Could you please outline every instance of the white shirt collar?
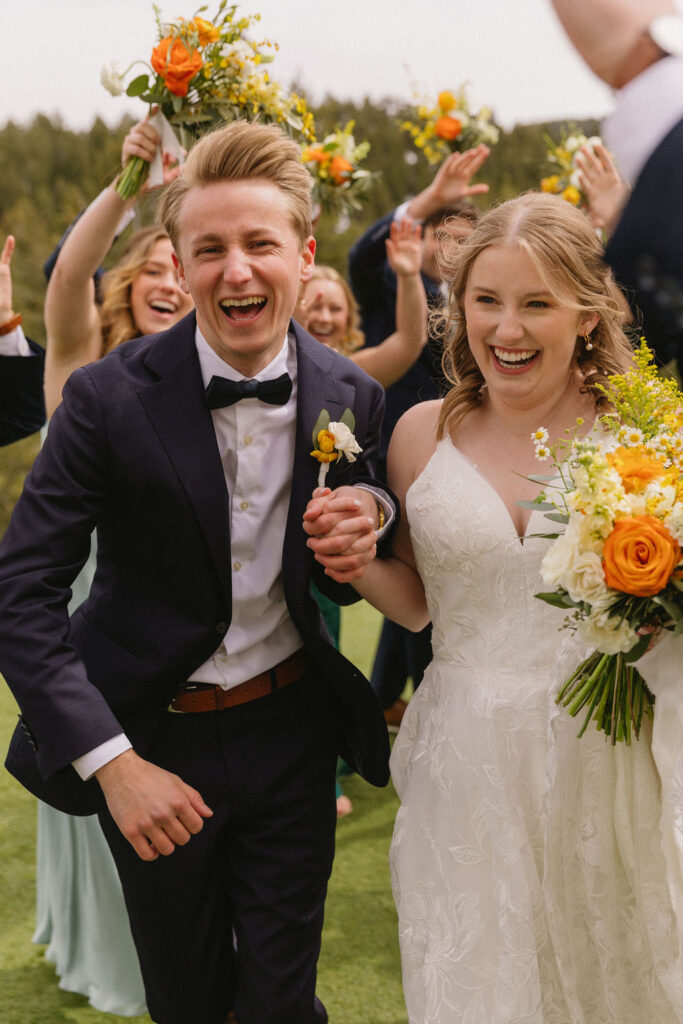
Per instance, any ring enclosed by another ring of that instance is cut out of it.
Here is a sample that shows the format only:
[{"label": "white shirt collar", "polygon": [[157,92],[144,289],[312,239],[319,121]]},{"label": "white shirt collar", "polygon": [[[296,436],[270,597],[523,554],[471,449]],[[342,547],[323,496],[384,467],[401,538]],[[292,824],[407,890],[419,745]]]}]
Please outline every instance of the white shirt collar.
[{"label": "white shirt collar", "polygon": [[613,152],[621,175],[633,185],[650,155],[683,116],[683,59],[668,56],[658,61],[616,93],[616,109],[604,120],[603,129],[606,145]]}]

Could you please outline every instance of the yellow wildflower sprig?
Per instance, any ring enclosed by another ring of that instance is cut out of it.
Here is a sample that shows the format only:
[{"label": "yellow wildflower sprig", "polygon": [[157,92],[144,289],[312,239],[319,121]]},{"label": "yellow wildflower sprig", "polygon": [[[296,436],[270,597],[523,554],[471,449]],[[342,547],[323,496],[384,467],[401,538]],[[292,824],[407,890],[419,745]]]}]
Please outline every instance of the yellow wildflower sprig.
[{"label": "yellow wildflower sprig", "polygon": [[401,129],[409,134],[416,148],[423,153],[430,164],[434,165],[443,162],[452,152],[462,152],[483,143],[492,146],[498,142],[501,133],[493,121],[491,109],[484,107],[475,112],[469,106],[465,85],[456,91],[444,90],[438,96],[436,105],[421,103],[416,106],[413,120],[407,119],[398,123]]},{"label": "yellow wildflower sprig", "polygon": [[557,194],[575,206],[582,207],[587,202],[580,188],[578,170],[575,161],[576,155],[584,145],[592,146],[603,143],[599,136],[588,137],[569,126],[562,131],[560,141],[556,142],[551,136],[545,133],[543,137],[547,147],[546,158],[552,170],[551,174],[542,178],[540,183],[541,191],[552,194]]},{"label": "yellow wildflower sprig", "polygon": [[349,211],[357,212],[362,209],[362,204],[368,197],[371,185],[379,176],[379,172],[371,172],[359,166],[370,151],[370,143],[366,141],[356,143],[353,133],[355,122],[351,120],[343,127],[339,127],[320,142],[314,142],[302,148],[302,160],[312,177],[312,198],[324,211],[339,214]]}]

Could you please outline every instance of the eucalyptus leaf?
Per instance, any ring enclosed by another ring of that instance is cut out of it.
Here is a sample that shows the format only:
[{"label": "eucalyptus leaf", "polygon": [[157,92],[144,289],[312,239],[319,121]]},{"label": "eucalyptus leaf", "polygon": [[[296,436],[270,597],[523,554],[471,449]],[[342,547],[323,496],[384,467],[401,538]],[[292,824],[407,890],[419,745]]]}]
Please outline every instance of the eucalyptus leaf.
[{"label": "eucalyptus leaf", "polygon": [[575,602],[566,594],[555,592],[548,592],[546,593],[535,593],[535,597],[555,607],[562,608],[571,608],[580,607],[581,602]]},{"label": "eucalyptus leaf", "polygon": [[556,533],[534,533],[526,535],[525,540],[528,540],[533,538],[540,539],[547,539],[554,540],[558,538],[562,534]]},{"label": "eucalyptus leaf", "polygon": [[355,429],[355,418],[350,408],[347,407],[344,411],[340,419],[340,422],[346,425],[352,433]]},{"label": "eucalyptus leaf", "polygon": [[322,409],[314,426],[312,434],[312,439],[314,447],[317,446],[318,433],[322,430],[329,428],[330,418],[330,414],[326,409]]},{"label": "eucalyptus leaf", "polygon": [[556,510],[556,506],[552,503],[534,500],[516,500],[516,504],[519,508],[544,511]]},{"label": "eucalyptus leaf", "polygon": [[564,524],[568,524],[569,520],[569,516],[564,513],[545,513],[545,518],[555,522],[563,523]]},{"label": "eucalyptus leaf", "polygon": [[554,474],[548,474],[544,475],[538,474],[530,474],[527,476],[525,478],[532,482],[539,483],[544,483],[552,481],[558,478],[556,473]]}]

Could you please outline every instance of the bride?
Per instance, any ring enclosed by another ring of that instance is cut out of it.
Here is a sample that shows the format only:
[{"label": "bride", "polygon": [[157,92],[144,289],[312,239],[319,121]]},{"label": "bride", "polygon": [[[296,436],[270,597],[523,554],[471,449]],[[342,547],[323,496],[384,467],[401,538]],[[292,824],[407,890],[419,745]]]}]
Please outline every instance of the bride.
[{"label": "bride", "polygon": [[[621,327],[617,292],[587,219],[561,199],[528,194],[487,213],[469,239],[455,247],[446,275],[451,284],[444,334],[451,389],[444,400],[415,405],[396,426],[389,453],[389,483],[404,503],[391,560],[371,563],[356,588],[387,616],[414,630],[433,620],[434,659],[407,712],[392,754],[392,776],[401,800],[390,856],[398,912],[404,986],[410,1024],[681,1024],[683,1020],[683,836],[681,822],[683,783],[681,641],[668,635],[638,664],[658,699],[653,730],[644,728],[638,744],[613,747],[592,730],[578,741],[578,723],[553,704],[558,686],[587,653],[570,634],[558,631],[566,613],[534,598],[541,585],[539,566],[549,542],[534,535],[550,532],[542,514],[517,505],[539,491],[525,476],[539,472],[530,435],[542,424],[555,442],[580,419],[588,432],[605,403],[597,386],[630,362],[630,347]],[[309,544],[323,563],[330,539],[311,537]],[[342,513],[338,499],[324,510]]]}]

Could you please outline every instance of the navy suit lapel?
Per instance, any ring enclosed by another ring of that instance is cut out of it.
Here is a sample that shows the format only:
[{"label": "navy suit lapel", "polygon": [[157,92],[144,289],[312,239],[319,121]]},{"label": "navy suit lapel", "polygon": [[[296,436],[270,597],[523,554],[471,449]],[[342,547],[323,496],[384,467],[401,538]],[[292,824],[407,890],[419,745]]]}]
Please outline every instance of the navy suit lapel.
[{"label": "navy suit lapel", "polygon": [[200,530],[206,541],[226,595],[230,600],[231,586],[229,567],[229,528],[228,497],[211,414],[205,402],[203,383],[194,339],[195,319],[193,313],[163,335],[150,350],[145,363],[158,379],[138,389],[139,397],[164,449],[173,465],[197,518]]},{"label": "navy suit lapel", "polygon": [[[310,454],[313,448],[312,432],[322,409],[327,409],[332,422],[338,421],[346,408],[354,409],[355,389],[352,384],[334,377],[331,372],[334,359],[331,352],[323,345],[311,337],[296,324],[292,323],[297,345],[297,423],[290,503],[283,552],[283,572],[286,597],[290,609],[300,592],[296,582],[307,575],[305,552],[305,536],[302,526],[303,514],[317,484],[319,464]],[[330,474],[330,486],[335,487],[333,469]]]}]

